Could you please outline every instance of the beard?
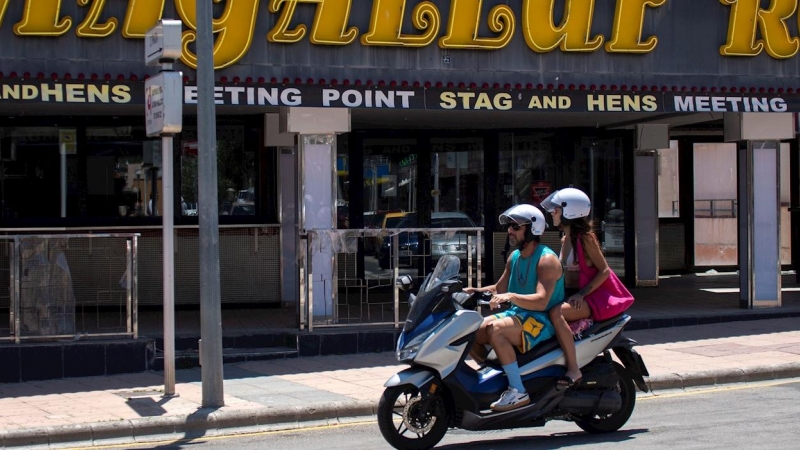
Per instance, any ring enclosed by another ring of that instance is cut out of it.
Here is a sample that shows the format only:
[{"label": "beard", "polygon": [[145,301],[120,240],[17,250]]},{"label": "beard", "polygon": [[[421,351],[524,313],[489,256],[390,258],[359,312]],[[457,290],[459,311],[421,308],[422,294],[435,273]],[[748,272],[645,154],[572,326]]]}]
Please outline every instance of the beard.
[{"label": "beard", "polygon": [[509,235],[509,242],[510,246],[515,247],[519,245],[520,241],[513,235]]}]

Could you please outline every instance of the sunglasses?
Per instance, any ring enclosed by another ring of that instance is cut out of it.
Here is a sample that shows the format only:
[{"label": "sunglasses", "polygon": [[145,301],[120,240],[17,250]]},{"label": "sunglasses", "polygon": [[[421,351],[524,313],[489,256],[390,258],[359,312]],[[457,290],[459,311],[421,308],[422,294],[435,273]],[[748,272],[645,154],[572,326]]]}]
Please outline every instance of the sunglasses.
[{"label": "sunglasses", "polygon": [[511,223],[507,224],[507,228],[509,228],[509,226],[512,230],[517,231],[521,228],[522,228],[523,225],[518,224],[514,223]]}]

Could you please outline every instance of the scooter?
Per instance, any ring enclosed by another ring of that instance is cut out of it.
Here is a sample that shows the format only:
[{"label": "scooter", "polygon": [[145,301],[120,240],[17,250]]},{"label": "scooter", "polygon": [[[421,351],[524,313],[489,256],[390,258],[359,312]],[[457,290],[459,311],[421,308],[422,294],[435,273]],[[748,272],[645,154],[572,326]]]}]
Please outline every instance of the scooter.
[{"label": "scooter", "polygon": [[[409,294],[410,310],[397,343],[396,354],[399,361],[411,365],[387,380],[378,408],[378,422],[381,433],[390,445],[398,449],[428,449],[436,445],[450,428],[478,431],[543,426],[550,420],[572,421],[588,433],[606,433],[616,431],[626,423],[634,410],[637,386],[643,392],[649,391],[644,379],[649,374],[641,357],[633,348],[636,342],[623,336],[622,331],[631,318],[624,314],[592,326],[575,342],[578,362],[583,375],[580,384],[560,391],[557,381],[565,372],[565,359],[558,343],[554,338],[517,357],[524,385],[531,398],[531,404],[511,411],[495,412],[488,407],[508,388],[508,381],[500,365],[491,352],[486,362],[480,365],[467,359],[483,318],[477,307],[487,304],[487,294],[479,292],[468,294],[462,291],[463,283],[459,280],[460,260],[450,254],[440,259],[434,271],[425,278],[416,295]],[[397,286],[406,291],[412,287],[412,277],[402,276],[397,279]],[[612,350],[622,364],[612,360]]]}]

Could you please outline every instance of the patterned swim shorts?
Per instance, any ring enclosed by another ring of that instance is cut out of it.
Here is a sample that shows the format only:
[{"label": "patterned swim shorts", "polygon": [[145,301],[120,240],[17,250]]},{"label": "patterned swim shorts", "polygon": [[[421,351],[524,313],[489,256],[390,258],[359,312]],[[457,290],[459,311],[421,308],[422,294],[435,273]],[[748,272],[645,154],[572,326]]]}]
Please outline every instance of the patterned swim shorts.
[{"label": "patterned swim shorts", "polygon": [[499,320],[510,316],[522,325],[522,345],[517,348],[521,353],[525,353],[540,343],[554,336],[554,328],[549,319],[547,312],[531,311],[514,306],[503,312],[492,315]]}]

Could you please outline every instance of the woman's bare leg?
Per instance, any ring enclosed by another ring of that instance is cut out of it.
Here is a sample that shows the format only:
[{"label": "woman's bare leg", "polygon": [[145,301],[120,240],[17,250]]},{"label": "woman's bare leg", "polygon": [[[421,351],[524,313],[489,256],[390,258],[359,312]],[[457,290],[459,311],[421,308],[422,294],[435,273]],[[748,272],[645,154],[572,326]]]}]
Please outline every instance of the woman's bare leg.
[{"label": "woman's bare leg", "polygon": [[591,318],[591,309],[586,305],[579,309],[575,308],[567,302],[563,303],[561,308],[561,312],[564,318],[568,323],[578,321],[578,320]]},{"label": "woman's bare leg", "polygon": [[573,336],[569,326],[562,312],[562,306],[568,306],[565,302],[561,307],[557,306],[550,309],[549,316],[554,326],[557,339],[564,353],[567,369],[565,376],[574,381],[581,378],[582,374],[577,363],[576,349]]}]

